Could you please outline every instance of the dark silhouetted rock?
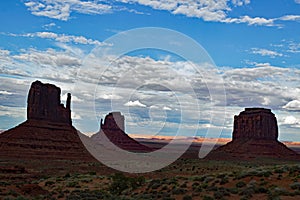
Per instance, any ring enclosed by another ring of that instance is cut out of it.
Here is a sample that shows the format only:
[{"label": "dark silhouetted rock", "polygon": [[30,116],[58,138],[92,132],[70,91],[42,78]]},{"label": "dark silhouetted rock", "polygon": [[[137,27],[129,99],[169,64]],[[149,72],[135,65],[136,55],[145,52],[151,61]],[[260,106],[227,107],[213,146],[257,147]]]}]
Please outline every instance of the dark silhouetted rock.
[{"label": "dark silhouetted rock", "polygon": [[0,136],[0,157],[3,158],[41,159],[86,160],[94,160],[93,158],[85,148],[81,141],[77,131],[72,125],[71,120],[71,111],[70,107],[71,103],[71,96],[69,93],[66,104],[66,108],[61,103],[60,98],[61,90],[54,85],[46,84],[37,81],[31,84],[28,97],[27,115],[28,119],[24,122],[16,127],[4,132]]},{"label": "dark silhouetted rock", "polygon": [[146,146],[141,144],[132,138],[130,137],[124,132],[125,128],[125,120],[123,115],[119,112],[113,112],[108,114],[105,118],[104,123],[103,122],[101,118],[100,129],[100,131],[91,137],[94,141],[101,140],[102,134],[103,134],[113,143],[121,149],[133,152],[148,152],[152,151],[152,149]]},{"label": "dark silhouetted rock", "polygon": [[27,108],[27,116],[28,120],[34,119],[35,120],[45,120],[51,122],[56,122],[63,123],[72,124],[71,119],[71,112],[70,107],[71,95],[69,92],[68,96],[66,109],[62,103],[60,99],[61,93],[61,89],[51,84],[44,84],[39,81],[35,81],[31,86],[29,91],[27,103],[28,103]]},{"label": "dark silhouetted rock", "polygon": [[278,130],[277,121],[275,116],[271,111],[270,109],[258,108],[246,108],[245,111],[241,112],[239,115],[234,117],[234,121],[233,140],[246,139],[260,139],[273,140],[277,140],[278,136]]},{"label": "dark silhouetted rock", "polygon": [[233,137],[232,141],[210,152],[206,157],[206,159],[224,160],[231,159],[249,159],[263,157],[277,158],[290,159],[299,159],[299,155],[295,152],[288,148],[282,143],[278,141],[278,128],[277,121],[275,116],[270,109],[258,108],[246,108],[244,112],[243,110],[239,115],[234,117],[234,124]]}]

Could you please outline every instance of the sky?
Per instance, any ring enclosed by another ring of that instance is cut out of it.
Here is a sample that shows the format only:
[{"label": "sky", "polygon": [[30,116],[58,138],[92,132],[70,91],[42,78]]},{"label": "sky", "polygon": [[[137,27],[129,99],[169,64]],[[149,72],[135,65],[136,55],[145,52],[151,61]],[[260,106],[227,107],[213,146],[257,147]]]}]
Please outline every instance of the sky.
[{"label": "sky", "polygon": [[[270,108],[276,114],[280,134],[279,139],[283,141],[300,141],[300,0],[294,0],[188,0],[93,0],[11,0],[0,2],[0,130],[7,130],[26,120],[26,106],[27,94],[31,83],[36,80],[57,85],[62,89],[62,103],[66,100],[66,93],[72,92],[72,111],[73,125],[83,133],[90,134],[99,131],[99,120],[112,111],[120,111],[125,115],[127,132],[137,135],[164,135],[168,136],[179,135],[204,137],[209,131],[213,137],[231,138],[234,115],[238,115],[246,107],[261,107]],[[169,41],[171,49],[137,48],[120,55],[116,54],[116,48],[121,46],[125,49],[141,45],[144,41],[159,45]],[[188,46],[190,41],[199,46]],[[172,47],[177,47],[177,51],[173,51]]]}]

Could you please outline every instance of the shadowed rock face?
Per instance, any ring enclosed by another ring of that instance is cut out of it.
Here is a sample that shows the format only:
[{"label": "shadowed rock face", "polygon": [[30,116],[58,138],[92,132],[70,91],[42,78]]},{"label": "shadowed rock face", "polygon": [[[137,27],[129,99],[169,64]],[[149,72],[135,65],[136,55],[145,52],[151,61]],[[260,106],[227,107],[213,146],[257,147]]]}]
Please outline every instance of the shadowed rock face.
[{"label": "shadowed rock face", "polygon": [[209,153],[206,157],[206,159],[222,160],[239,159],[250,159],[264,157],[274,158],[291,159],[299,159],[299,155],[295,152],[285,146],[285,145],[278,141],[278,128],[277,121],[275,116],[270,109],[258,108],[247,108],[238,115],[234,117],[234,121],[233,140],[225,145],[221,146],[214,150]]},{"label": "shadowed rock face", "polygon": [[239,115],[234,117],[234,121],[233,140],[258,139],[272,140],[276,141],[278,137],[278,130],[277,121],[275,116],[271,111],[270,109],[258,108],[246,108],[245,111],[241,112]]},{"label": "shadowed rock face", "polygon": [[79,138],[77,130],[72,126],[71,115],[71,96],[69,93],[67,98],[66,108],[61,103],[60,98],[61,90],[54,85],[41,83],[40,81],[37,81],[32,84],[28,94],[27,119],[26,121],[16,127],[4,132],[0,136],[0,157],[7,159],[14,158],[29,159],[78,160],[83,160],[94,161],[93,157],[87,151]]},{"label": "shadowed rock face", "polygon": [[61,102],[60,97],[61,93],[61,89],[51,84],[44,84],[39,81],[35,81],[31,86],[28,96],[27,104],[27,119],[30,120],[32,119],[37,120],[44,120],[53,122],[66,123],[72,125],[71,116],[71,108],[70,110],[71,95],[72,94],[68,93],[67,103],[66,109]]},{"label": "shadowed rock face", "polygon": [[119,112],[111,112],[113,113],[109,113],[105,118],[104,124],[102,120],[101,119],[100,129],[103,130],[118,130],[125,131],[125,119],[123,115]]},{"label": "shadowed rock face", "polygon": [[101,137],[105,136],[115,145],[124,150],[125,150],[133,152],[148,152],[152,151],[152,149],[146,146],[141,144],[132,138],[130,137],[124,132],[125,128],[125,119],[123,115],[119,112],[113,112],[108,114],[105,118],[104,123],[101,119],[100,130],[100,131],[92,136],[92,139],[97,142],[101,140]]}]

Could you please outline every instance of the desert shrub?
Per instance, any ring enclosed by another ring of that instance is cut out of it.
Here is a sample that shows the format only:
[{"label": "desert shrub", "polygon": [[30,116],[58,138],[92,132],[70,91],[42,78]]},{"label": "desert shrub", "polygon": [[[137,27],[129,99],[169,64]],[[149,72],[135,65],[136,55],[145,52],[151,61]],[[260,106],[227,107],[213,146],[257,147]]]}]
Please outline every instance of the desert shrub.
[{"label": "desert shrub", "polygon": [[9,183],[2,181],[0,181],[0,186],[5,186],[9,185]]},{"label": "desert shrub", "polygon": [[273,191],[273,194],[277,196],[286,195],[290,194],[289,193],[285,188],[276,187]]},{"label": "desert shrub", "polygon": [[183,199],[181,200],[192,200],[192,196],[188,195],[183,196]]},{"label": "desert shrub", "polygon": [[82,190],[75,190],[71,192],[70,195],[67,196],[66,200],[78,200],[83,199],[92,200],[105,199],[109,199],[109,198],[108,194],[107,194],[102,191],[95,190],[95,191],[86,190],[80,191]]},{"label": "desert shrub", "polygon": [[19,196],[14,199],[16,200],[30,200],[22,196]]},{"label": "desert shrub", "polygon": [[227,190],[232,194],[238,194],[238,189],[236,188],[231,188]]},{"label": "desert shrub", "polygon": [[214,194],[214,199],[223,199],[223,196],[222,192],[219,191],[215,191]]},{"label": "desert shrub", "polygon": [[167,187],[169,186],[165,185],[160,189],[163,190],[167,190],[169,188]]},{"label": "desert shrub", "polygon": [[252,197],[255,192],[256,191],[252,188],[246,188],[240,192],[240,195],[244,196],[248,198]]},{"label": "desert shrub", "polygon": [[281,174],[285,172],[284,171],[282,168],[277,168],[273,171],[276,173],[277,173]]},{"label": "desert shrub", "polygon": [[264,187],[260,186],[260,187],[255,188],[255,193],[267,193],[268,191],[269,190]]},{"label": "desert shrub", "polygon": [[204,176],[194,176],[196,177],[192,177],[192,181],[204,182],[202,181],[204,181],[206,177]]},{"label": "desert shrub", "polygon": [[69,182],[65,185],[68,187],[78,187],[79,186],[78,182],[74,181],[70,182]]},{"label": "desert shrub", "polygon": [[127,177],[122,173],[117,173],[112,176],[111,175],[112,182],[109,187],[109,191],[113,194],[118,194],[118,196],[122,192],[127,189],[135,189],[145,183],[145,178],[143,177],[139,177],[135,178]]},{"label": "desert shrub", "polygon": [[91,176],[98,174],[94,171],[92,171],[87,174],[91,175],[93,175]]},{"label": "desert shrub", "polygon": [[187,191],[185,189],[179,188],[175,188],[172,190],[172,194],[174,195],[178,195],[185,194]]},{"label": "desert shrub", "polygon": [[53,181],[46,181],[45,184],[45,186],[50,186],[55,184],[55,182]]},{"label": "desert shrub", "polygon": [[187,188],[187,183],[184,183],[179,187],[183,188]]},{"label": "desert shrub", "polygon": [[268,177],[272,175],[273,173],[270,171],[263,171],[262,174],[264,177]]},{"label": "desert shrub", "polygon": [[295,189],[300,190],[300,182],[296,182],[291,184],[290,185],[291,189],[297,190]]},{"label": "desert shrub", "polygon": [[214,181],[214,177],[210,176],[209,176],[205,178],[204,182],[208,183],[212,181],[213,179]]},{"label": "desert shrub", "polygon": [[214,198],[210,196],[206,195],[203,197],[203,200],[214,200]]},{"label": "desert shrub", "polygon": [[236,187],[238,188],[242,188],[242,187],[246,186],[246,183],[242,181],[240,181],[236,183]]},{"label": "desert shrub", "polygon": [[222,185],[223,185],[229,182],[228,179],[228,177],[226,176],[224,177],[222,177],[220,183]]}]

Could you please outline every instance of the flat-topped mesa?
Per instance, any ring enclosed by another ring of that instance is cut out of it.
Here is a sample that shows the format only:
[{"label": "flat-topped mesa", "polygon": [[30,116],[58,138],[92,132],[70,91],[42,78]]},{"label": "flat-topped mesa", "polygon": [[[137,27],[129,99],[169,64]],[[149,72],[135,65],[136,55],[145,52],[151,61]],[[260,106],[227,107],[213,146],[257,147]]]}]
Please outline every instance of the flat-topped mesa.
[{"label": "flat-topped mesa", "polygon": [[107,130],[105,129],[114,130],[120,130],[125,132],[125,119],[123,115],[119,112],[112,112],[105,116],[104,124],[101,118],[101,122],[100,126],[101,130]]},{"label": "flat-topped mesa", "polygon": [[61,89],[55,85],[49,84],[44,84],[39,81],[33,82],[29,91],[27,103],[27,120],[42,120],[51,122],[66,123],[72,126],[71,113],[71,95],[69,92],[67,98],[66,105],[66,109],[62,103],[60,97],[61,93]]},{"label": "flat-topped mesa", "polygon": [[277,141],[278,137],[278,128],[277,121],[275,116],[271,111],[270,109],[260,108],[246,108],[244,112],[243,110],[239,115],[234,117],[233,141],[240,140],[251,139],[255,139],[272,140]]},{"label": "flat-topped mesa", "polygon": [[244,160],[255,159],[266,158],[290,160],[300,160],[300,155],[290,149],[282,143],[277,140],[278,136],[278,128],[277,121],[275,116],[270,109],[258,108],[247,108],[237,116],[235,116],[234,121],[233,140],[211,151],[206,157],[206,159],[219,160]]}]

